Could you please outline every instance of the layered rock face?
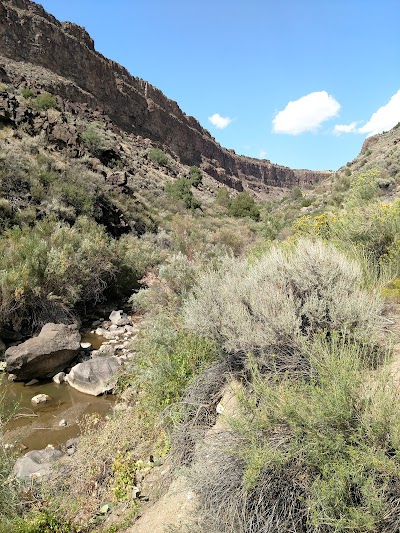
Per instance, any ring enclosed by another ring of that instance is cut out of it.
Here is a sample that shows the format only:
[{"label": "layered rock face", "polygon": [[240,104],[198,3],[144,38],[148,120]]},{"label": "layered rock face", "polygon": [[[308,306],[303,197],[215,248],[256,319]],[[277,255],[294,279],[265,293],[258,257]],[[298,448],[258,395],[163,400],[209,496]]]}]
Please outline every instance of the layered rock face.
[{"label": "layered rock face", "polygon": [[[10,82],[14,84],[26,83],[40,87],[59,95],[66,101],[87,105],[93,109],[97,108],[108,116],[120,129],[160,142],[177,155],[184,164],[201,166],[205,171],[219,181],[238,190],[242,189],[244,185],[254,189],[264,189],[269,186],[283,186],[306,185],[321,180],[329,174],[321,172],[292,170],[287,167],[276,165],[267,160],[260,160],[236,155],[233,151],[222,148],[193,117],[186,116],[175,102],[165,97],[159,90],[142,80],[131,76],[127,70],[95,51],[94,42],[83,28],[71,23],[60,23],[40,6],[28,0],[0,0],[0,81]],[[30,69],[29,64],[37,69]]]}]

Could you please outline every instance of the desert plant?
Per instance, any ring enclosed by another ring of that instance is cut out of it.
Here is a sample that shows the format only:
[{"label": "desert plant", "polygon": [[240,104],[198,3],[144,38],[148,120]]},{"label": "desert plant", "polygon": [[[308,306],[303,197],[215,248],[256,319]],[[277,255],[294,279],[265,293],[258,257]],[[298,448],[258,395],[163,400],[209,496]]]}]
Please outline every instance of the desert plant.
[{"label": "desert plant", "polygon": [[257,221],[259,220],[260,216],[260,212],[258,207],[253,197],[247,192],[241,192],[231,200],[229,206],[229,212],[232,216],[237,217],[249,217]]},{"label": "desert plant", "polygon": [[34,92],[29,88],[22,88],[21,91],[21,95],[22,95],[24,99],[30,99],[34,97]]},{"label": "desert plant", "polygon": [[157,148],[154,148],[149,151],[148,157],[152,162],[165,167],[167,166],[169,161],[168,157],[161,149]]},{"label": "desert plant", "polygon": [[187,326],[199,334],[211,337],[228,352],[258,353],[260,364],[270,368],[298,370],[308,372],[309,366],[301,347],[304,338],[311,339],[316,334],[347,327],[354,337],[361,340],[370,340],[380,328],[382,303],[377,291],[369,291],[364,288],[363,272],[360,266],[335,249],[333,245],[325,245],[321,242],[303,240],[291,247],[274,246],[256,262],[249,264],[243,260],[226,260],[222,269],[201,273],[193,293],[184,305],[184,312]]},{"label": "desert plant", "polygon": [[0,240],[0,252],[3,259],[0,275],[0,323],[12,321],[17,329],[25,321],[33,327],[50,320],[65,319],[78,302],[99,300],[115,272],[114,255],[114,248],[110,239],[101,227],[85,218],[80,218],[73,227],[50,220],[42,220],[31,228],[15,228],[7,230]]},{"label": "desert plant", "polygon": [[217,189],[215,196],[216,202],[223,207],[228,208],[231,202],[231,197],[229,193],[228,189],[224,188],[221,188]]},{"label": "desert plant", "polygon": [[202,181],[202,173],[200,169],[196,166],[192,166],[189,170],[190,178],[192,185],[193,186],[197,188],[201,183]]},{"label": "desert plant", "polygon": [[50,94],[46,92],[39,95],[34,99],[32,101],[32,105],[39,110],[57,109],[59,106],[56,101],[54,97]]},{"label": "desert plant", "polygon": [[191,181],[183,177],[179,177],[173,182],[167,184],[165,188],[166,193],[173,199],[179,201],[183,202],[184,206],[188,209],[196,209],[201,207],[200,202],[195,198],[191,189]]},{"label": "desert plant", "polygon": [[276,531],[301,531],[305,533],[356,532],[362,533],[380,531],[395,533],[399,527],[399,517],[393,510],[400,500],[400,467],[398,459],[400,420],[398,393],[386,371],[369,375],[368,362],[362,347],[334,334],[330,339],[316,339],[308,346],[310,360],[313,371],[311,379],[300,381],[272,374],[263,375],[252,365],[250,387],[239,396],[240,408],[228,422],[231,429],[211,437],[197,459],[192,484],[200,498],[206,526],[203,531],[254,533],[261,531],[272,533]]},{"label": "desert plant", "polygon": [[81,138],[83,142],[92,154],[98,156],[107,146],[107,142],[104,130],[101,127],[98,123],[93,123],[88,125],[81,135]]}]

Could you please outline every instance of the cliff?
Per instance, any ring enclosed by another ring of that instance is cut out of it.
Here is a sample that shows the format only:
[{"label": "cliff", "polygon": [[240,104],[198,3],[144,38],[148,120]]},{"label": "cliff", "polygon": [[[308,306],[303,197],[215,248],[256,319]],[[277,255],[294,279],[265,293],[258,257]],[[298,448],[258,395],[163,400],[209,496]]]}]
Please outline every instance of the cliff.
[{"label": "cliff", "polygon": [[97,110],[111,119],[112,123],[123,130],[161,143],[177,155],[184,164],[200,166],[215,179],[239,190],[245,187],[262,190],[269,186],[282,186],[307,185],[324,179],[329,173],[291,169],[262,160],[236,155],[234,151],[223,148],[215,140],[193,117],[187,116],[182,112],[177,103],[164,96],[162,92],[145,81],[134,77],[124,68],[115,62],[107,59],[95,50],[94,42],[84,29],[72,23],[60,23],[39,5],[27,0],[0,0],[0,80],[44,89],[60,96],[66,109],[71,110],[77,104]]}]

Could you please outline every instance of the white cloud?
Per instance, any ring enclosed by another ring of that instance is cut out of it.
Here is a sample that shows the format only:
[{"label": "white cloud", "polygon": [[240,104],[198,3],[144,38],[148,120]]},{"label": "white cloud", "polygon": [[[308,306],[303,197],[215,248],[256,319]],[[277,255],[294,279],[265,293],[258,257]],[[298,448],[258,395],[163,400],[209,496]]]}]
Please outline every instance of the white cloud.
[{"label": "white cloud", "polygon": [[311,93],[302,97],[297,100],[289,102],[285,108],[277,114],[273,120],[273,132],[295,135],[309,131],[316,132],[322,123],[332,117],[337,116],[341,106],[336,100],[325,91]]},{"label": "white cloud", "polygon": [[228,117],[223,117],[218,113],[216,113],[211,116],[207,118],[215,127],[219,129],[223,129],[227,127],[234,120]]},{"label": "white cloud", "polygon": [[345,125],[335,125],[334,129],[334,133],[340,134],[341,133],[345,133],[356,132],[357,130],[356,125],[357,127],[357,122],[352,122],[351,124]]},{"label": "white cloud", "polygon": [[334,133],[340,134],[341,133],[357,133],[368,134],[367,136],[373,135],[387,131],[394,127],[398,123],[400,122],[400,89],[396,94],[392,96],[389,102],[373,113],[369,121],[364,126],[357,128],[357,122],[353,122],[348,125],[335,125],[334,129]]},{"label": "white cloud", "polygon": [[385,105],[381,107],[373,114],[368,122],[362,127],[358,129],[358,133],[367,133],[369,136],[387,131],[394,127],[400,120],[400,89],[396,94],[392,96],[389,102]]},{"label": "white cloud", "polygon": [[264,157],[268,154],[267,153],[265,150],[261,149],[259,153],[259,158],[264,159],[266,158]]}]

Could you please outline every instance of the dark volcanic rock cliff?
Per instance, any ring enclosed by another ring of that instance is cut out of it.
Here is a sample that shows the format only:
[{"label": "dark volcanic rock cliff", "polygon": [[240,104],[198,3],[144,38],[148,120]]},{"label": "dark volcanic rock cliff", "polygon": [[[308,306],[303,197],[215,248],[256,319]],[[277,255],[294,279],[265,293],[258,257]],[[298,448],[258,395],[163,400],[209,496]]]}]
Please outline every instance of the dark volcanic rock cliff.
[{"label": "dark volcanic rock cliff", "polygon": [[39,5],[27,0],[0,0],[0,80],[31,85],[48,90],[61,96],[68,106],[72,103],[84,104],[109,116],[112,122],[125,131],[149,138],[166,146],[186,164],[200,166],[217,180],[241,191],[243,184],[254,189],[263,189],[267,186],[283,186],[306,185],[323,179],[328,173],[298,170],[273,164],[267,160],[260,160],[236,155],[233,151],[222,148],[193,117],[186,116],[175,102],[167,98],[157,89],[145,81],[131,76],[126,69],[95,51],[94,42],[84,29],[72,23],[60,23]]}]

